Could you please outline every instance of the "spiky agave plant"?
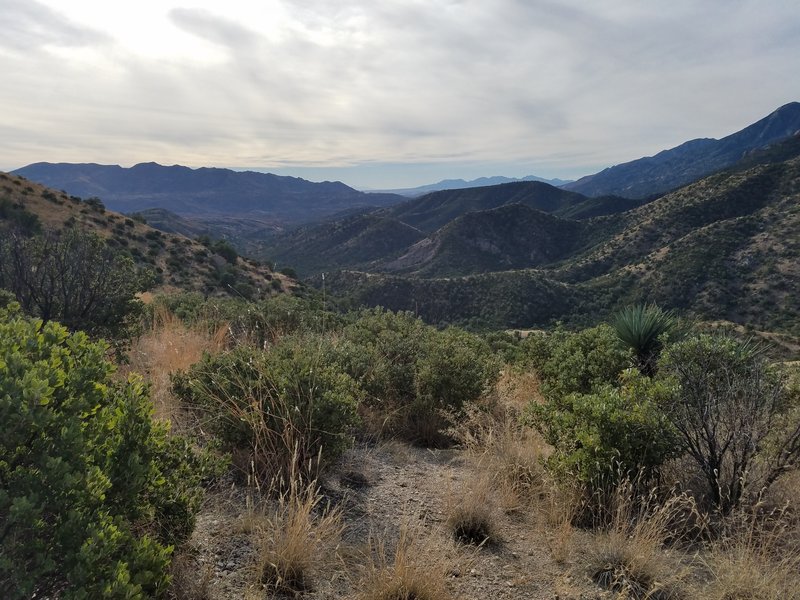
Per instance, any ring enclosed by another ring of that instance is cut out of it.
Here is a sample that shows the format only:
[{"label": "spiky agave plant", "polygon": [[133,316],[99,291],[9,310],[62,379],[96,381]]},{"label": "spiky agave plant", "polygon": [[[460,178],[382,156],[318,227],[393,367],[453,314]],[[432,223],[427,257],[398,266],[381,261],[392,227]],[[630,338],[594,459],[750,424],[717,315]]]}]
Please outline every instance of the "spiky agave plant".
[{"label": "spiky agave plant", "polygon": [[662,345],[662,336],[674,330],[677,319],[673,311],[665,311],[656,305],[646,303],[628,307],[616,313],[612,325],[621,342],[633,351],[636,366],[644,375],[651,376],[655,373],[656,364]]}]

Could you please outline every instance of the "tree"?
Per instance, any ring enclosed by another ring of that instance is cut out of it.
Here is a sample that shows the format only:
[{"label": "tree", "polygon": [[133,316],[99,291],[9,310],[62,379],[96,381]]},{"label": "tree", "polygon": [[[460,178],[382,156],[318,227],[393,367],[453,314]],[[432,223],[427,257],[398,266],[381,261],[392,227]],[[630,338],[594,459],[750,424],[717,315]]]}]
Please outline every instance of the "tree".
[{"label": "tree", "polygon": [[762,348],[750,342],[743,343],[730,338],[701,335],[676,344],[664,352],[660,365],[664,376],[672,379],[675,391],[664,405],[664,410],[680,436],[682,447],[697,463],[707,483],[713,503],[725,513],[739,504],[747,488],[759,491],[767,488],[784,472],[798,463],[800,456],[800,420],[798,416],[799,394],[788,386],[785,374],[769,364]]},{"label": "tree", "polygon": [[39,235],[27,236],[18,231],[11,231],[0,243],[0,286],[12,292],[25,312],[38,317],[45,323],[55,319],[72,330],[83,330],[95,334],[114,334],[124,330],[130,316],[136,313],[141,306],[134,294],[144,288],[144,278],[137,270],[131,258],[110,247],[99,236],[72,228],[59,231],[49,230]]}]

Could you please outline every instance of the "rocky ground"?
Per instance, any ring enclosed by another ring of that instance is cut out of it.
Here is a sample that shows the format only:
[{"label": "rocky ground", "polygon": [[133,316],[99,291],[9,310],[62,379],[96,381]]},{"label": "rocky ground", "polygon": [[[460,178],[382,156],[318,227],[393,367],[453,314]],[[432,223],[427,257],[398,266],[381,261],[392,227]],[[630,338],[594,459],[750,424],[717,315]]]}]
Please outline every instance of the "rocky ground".
[{"label": "rocky ground", "polygon": [[[348,452],[339,465],[324,477],[321,503],[341,510],[341,533],[314,557],[306,590],[280,595],[260,584],[254,566],[258,561],[261,529],[253,525],[260,516],[255,490],[233,484],[210,495],[198,522],[191,545],[192,555],[183,565],[188,597],[222,599],[284,597],[332,599],[357,597],[375,582],[368,577],[396,560],[398,545],[406,544],[408,552],[401,559],[421,577],[442,577],[444,591],[436,597],[518,599],[578,599],[601,598],[609,594],[599,589],[570,560],[569,552],[559,552],[558,532],[527,511],[513,510],[494,499],[491,491],[477,492],[474,483],[481,473],[475,459],[462,450],[429,450],[394,442],[377,445],[364,445]],[[496,529],[483,546],[456,542],[448,521],[455,509],[473,493],[485,494],[478,501],[486,504]]]}]

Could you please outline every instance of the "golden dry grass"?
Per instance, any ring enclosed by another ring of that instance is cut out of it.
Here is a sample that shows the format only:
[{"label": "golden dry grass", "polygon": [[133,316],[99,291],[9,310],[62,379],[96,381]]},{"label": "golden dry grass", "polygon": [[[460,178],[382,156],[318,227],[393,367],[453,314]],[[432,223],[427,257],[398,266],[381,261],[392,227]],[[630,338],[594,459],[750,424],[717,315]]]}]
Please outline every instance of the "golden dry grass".
[{"label": "golden dry grass", "polygon": [[215,353],[220,351],[225,347],[228,331],[226,326],[222,326],[211,332],[207,331],[202,324],[190,327],[185,324],[177,317],[165,309],[157,307],[150,328],[134,341],[129,354],[130,360],[123,373],[134,371],[142,374],[151,385],[150,392],[154,407],[154,418],[172,423],[173,429],[180,430],[187,425],[180,420],[183,414],[177,401],[171,393],[170,375],[180,370],[184,370],[201,359],[204,352]]},{"label": "golden dry grass", "polygon": [[458,492],[450,492],[445,505],[446,525],[457,541],[478,546],[499,543],[499,521],[501,517],[496,506],[495,493],[492,476],[487,471],[477,471]]},{"label": "golden dry grass", "polygon": [[760,600],[783,599],[795,600],[800,598],[800,550],[797,527],[790,510],[786,507],[760,514],[760,506],[731,516],[726,524],[727,531],[714,542],[704,559],[709,575],[708,582],[696,591],[708,600]]},{"label": "golden dry grass", "polygon": [[618,486],[610,500],[608,522],[588,538],[582,555],[583,565],[592,579],[600,586],[617,592],[626,597],[640,599],[669,599],[686,597],[686,582],[691,572],[690,567],[681,561],[681,552],[672,553],[665,550],[665,542],[679,537],[682,523],[697,512],[692,501],[687,495],[673,495],[664,501],[659,501],[654,494],[644,499],[636,496],[636,486],[629,482],[624,482]]},{"label": "golden dry grass", "polygon": [[249,517],[247,527],[251,529],[256,538],[257,556],[253,567],[255,587],[284,593],[292,593],[313,588],[313,578],[321,565],[331,563],[343,529],[342,516],[338,510],[323,506],[316,481],[304,486],[294,479],[289,489],[270,507]]},{"label": "golden dry grass", "polygon": [[372,538],[357,571],[359,576],[354,580],[353,587],[358,590],[356,596],[357,600],[450,600],[452,596],[446,582],[463,558],[457,555],[454,550],[443,549],[441,542],[437,542],[431,532],[425,531],[421,526],[405,523],[401,528],[398,539],[393,550],[388,549],[383,539]]}]

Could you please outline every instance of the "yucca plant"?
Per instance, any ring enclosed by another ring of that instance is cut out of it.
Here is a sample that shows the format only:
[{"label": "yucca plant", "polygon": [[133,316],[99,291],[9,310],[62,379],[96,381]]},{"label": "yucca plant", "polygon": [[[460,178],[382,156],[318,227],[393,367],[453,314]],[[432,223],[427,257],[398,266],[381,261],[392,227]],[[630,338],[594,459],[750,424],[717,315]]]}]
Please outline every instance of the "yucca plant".
[{"label": "yucca plant", "polygon": [[633,351],[636,366],[644,375],[651,376],[655,373],[657,360],[662,347],[662,336],[669,333],[675,329],[677,319],[672,311],[665,311],[656,305],[646,303],[628,307],[618,312],[613,319],[612,325],[620,341]]}]

